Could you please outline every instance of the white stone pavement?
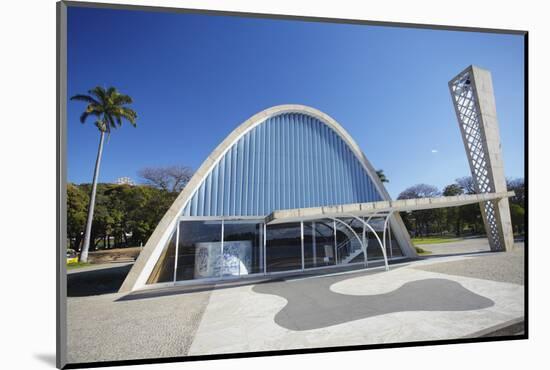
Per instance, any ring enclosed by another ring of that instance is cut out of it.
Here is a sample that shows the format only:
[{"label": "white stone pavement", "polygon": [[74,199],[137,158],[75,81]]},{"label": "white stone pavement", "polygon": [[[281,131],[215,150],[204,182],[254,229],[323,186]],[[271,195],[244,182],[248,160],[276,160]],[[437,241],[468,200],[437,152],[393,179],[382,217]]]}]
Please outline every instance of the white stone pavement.
[{"label": "white stone pavement", "polygon": [[[432,278],[447,279],[457,282],[471,291],[494,301],[495,305],[484,309],[468,311],[434,311],[396,312],[317,329],[302,331],[292,331],[275,324],[274,317],[286,304],[286,299],[276,295],[262,294],[253,291],[253,285],[212,291],[210,300],[189,351],[188,355],[199,355],[256,351],[311,348],[450,339],[460,338],[481,330],[513,320],[524,316],[524,287],[520,285],[418,270],[409,265],[404,267],[393,266],[389,272],[359,276],[352,276],[348,279],[333,284],[330,288],[333,292],[350,295],[370,295],[386,293],[397,289],[407,282]],[[415,262],[414,266],[473,258],[461,256]],[[293,280],[286,283],[293,284]]]}]

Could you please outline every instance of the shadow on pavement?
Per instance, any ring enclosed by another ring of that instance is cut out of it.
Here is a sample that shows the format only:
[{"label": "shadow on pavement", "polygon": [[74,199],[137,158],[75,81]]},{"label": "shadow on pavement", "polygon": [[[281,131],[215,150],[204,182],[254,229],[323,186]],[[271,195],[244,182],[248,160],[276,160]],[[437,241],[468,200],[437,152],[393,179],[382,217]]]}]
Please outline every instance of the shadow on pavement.
[{"label": "shadow on pavement", "polygon": [[[189,286],[174,286],[166,288],[159,288],[150,290],[146,290],[130,293],[116,300],[117,301],[128,301],[155,298],[200,292],[230,288],[256,284],[260,284],[267,281],[263,276],[262,278],[251,280],[239,281],[223,283],[208,283]],[[272,277],[269,281],[275,281]],[[281,281],[283,279],[277,279],[277,281]]]},{"label": "shadow on pavement", "polygon": [[124,280],[131,268],[132,264],[121,266],[117,266],[89,271],[73,272],[67,275],[67,297],[80,297],[114,293],[118,291]]}]

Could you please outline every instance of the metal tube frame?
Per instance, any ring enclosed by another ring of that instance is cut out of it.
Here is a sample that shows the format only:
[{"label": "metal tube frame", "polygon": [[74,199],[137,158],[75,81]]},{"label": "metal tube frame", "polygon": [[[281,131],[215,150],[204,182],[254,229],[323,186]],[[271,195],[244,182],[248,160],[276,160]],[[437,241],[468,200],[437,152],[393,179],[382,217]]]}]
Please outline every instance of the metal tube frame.
[{"label": "metal tube frame", "polygon": [[[389,272],[389,268],[385,247],[385,243],[382,243],[382,242],[374,229],[365,221],[358,217],[354,215],[348,215],[349,217],[353,217],[361,222],[373,232],[380,246],[381,247],[385,265],[385,270]],[[365,250],[365,257],[366,255],[366,248]]]},{"label": "metal tube frame", "polygon": [[[335,246],[337,245],[336,236],[336,226],[335,228],[336,222],[338,222],[346,226],[354,235],[357,239],[361,245],[363,251],[366,257],[366,249],[361,239],[353,229],[353,228],[343,221],[336,218],[333,218],[329,217],[330,220],[331,218],[334,222],[335,242]],[[338,265],[338,262],[336,258],[336,265]]]}]

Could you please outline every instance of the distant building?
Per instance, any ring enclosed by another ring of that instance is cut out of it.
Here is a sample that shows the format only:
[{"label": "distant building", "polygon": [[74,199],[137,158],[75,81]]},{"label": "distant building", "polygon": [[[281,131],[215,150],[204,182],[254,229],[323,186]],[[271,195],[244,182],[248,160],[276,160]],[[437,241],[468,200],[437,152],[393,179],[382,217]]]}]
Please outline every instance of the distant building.
[{"label": "distant building", "polygon": [[116,184],[121,185],[129,185],[133,186],[136,185],[134,181],[129,177],[120,177],[116,179]]}]

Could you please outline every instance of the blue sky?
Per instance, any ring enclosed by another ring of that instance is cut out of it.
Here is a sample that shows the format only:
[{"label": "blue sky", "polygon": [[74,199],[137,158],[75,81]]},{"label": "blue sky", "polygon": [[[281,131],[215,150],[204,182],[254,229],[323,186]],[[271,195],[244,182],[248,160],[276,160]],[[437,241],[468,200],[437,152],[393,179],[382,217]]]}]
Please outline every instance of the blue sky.
[{"label": "blue sky", "polygon": [[[390,181],[386,186],[393,198],[410,185],[427,182],[440,188],[469,173],[466,156],[446,83],[471,63],[492,71],[506,173],[508,177],[524,177],[524,55],[523,36],[278,20],[68,7],[68,96],[83,93],[95,86],[113,86],[134,98],[133,107],[139,114],[137,129],[126,125],[112,133],[105,146],[99,182],[113,182],[117,177],[128,176],[139,182],[138,169],[149,166],[186,165],[196,169],[217,145],[238,125],[257,112],[274,105],[293,103],[312,106],[332,116],[353,136],[374,166],[383,169]],[[78,120],[85,103],[68,101],[68,180],[77,183],[91,182],[99,137],[99,133],[92,120],[83,125]]]}]

